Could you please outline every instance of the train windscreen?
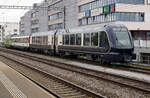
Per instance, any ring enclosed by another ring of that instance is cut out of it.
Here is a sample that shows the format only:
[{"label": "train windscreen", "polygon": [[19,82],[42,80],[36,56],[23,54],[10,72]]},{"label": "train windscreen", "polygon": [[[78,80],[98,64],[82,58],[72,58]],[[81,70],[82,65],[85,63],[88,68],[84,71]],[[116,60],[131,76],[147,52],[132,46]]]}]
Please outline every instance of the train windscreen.
[{"label": "train windscreen", "polygon": [[132,48],[131,38],[130,37],[129,33],[127,29],[122,27],[123,28],[113,28],[113,32],[115,33],[116,37],[116,48],[121,48],[119,49],[124,48]]}]

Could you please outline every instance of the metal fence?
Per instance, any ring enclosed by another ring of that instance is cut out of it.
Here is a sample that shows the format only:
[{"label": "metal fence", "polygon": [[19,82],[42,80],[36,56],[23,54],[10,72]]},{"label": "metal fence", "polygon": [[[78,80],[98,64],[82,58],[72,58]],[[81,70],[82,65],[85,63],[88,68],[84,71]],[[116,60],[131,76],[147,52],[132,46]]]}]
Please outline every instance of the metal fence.
[{"label": "metal fence", "polygon": [[134,50],[138,50],[136,51],[138,55],[139,53],[137,60],[142,63],[149,64],[150,64],[150,40],[134,40],[134,45],[136,49]]},{"label": "metal fence", "polygon": [[146,64],[150,64],[150,54],[141,53],[141,62]]}]

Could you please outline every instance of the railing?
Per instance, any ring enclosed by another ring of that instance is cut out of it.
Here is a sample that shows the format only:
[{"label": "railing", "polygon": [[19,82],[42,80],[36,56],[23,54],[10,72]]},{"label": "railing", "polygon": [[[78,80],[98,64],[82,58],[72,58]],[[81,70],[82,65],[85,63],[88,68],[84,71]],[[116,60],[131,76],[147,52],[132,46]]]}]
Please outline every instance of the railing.
[{"label": "railing", "polygon": [[134,45],[135,47],[144,48],[150,48],[150,40],[134,40]]}]

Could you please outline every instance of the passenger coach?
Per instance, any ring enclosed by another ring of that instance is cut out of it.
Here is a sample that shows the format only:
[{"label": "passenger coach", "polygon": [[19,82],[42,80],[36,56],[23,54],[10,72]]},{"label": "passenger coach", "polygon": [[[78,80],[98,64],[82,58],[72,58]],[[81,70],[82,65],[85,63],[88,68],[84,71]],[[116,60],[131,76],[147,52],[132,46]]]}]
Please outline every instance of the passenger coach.
[{"label": "passenger coach", "polygon": [[30,40],[30,36],[18,36],[16,37],[11,37],[12,43],[12,47],[14,48],[18,48],[28,50],[29,48],[29,46],[30,42],[29,44]]},{"label": "passenger coach", "polygon": [[30,50],[38,52],[43,52],[43,51],[50,54],[54,54],[54,46],[53,48],[54,44],[53,46],[54,42],[54,33],[52,30],[51,32],[47,32],[33,33],[30,37]]}]

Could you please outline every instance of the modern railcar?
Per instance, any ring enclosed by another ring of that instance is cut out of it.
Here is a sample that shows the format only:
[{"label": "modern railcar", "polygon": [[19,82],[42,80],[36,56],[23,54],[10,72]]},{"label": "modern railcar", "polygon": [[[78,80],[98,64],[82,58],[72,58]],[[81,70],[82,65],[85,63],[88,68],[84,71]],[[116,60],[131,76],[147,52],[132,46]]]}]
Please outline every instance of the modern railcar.
[{"label": "modern railcar", "polygon": [[133,55],[134,47],[131,35],[127,28],[123,25],[118,25],[115,24],[111,25],[107,25],[99,27],[86,28],[70,29],[68,30],[64,33],[57,33],[57,37],[58,46],[56,47],[58,54],[65,55],[70,55],[74,56],[81,55],[89,57],[93,59],[96,59],[101,60],[105,62],[120,62],[129,61],[132,59]]}]

